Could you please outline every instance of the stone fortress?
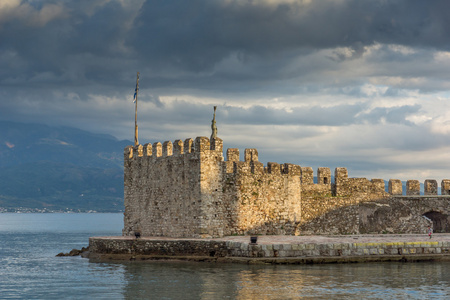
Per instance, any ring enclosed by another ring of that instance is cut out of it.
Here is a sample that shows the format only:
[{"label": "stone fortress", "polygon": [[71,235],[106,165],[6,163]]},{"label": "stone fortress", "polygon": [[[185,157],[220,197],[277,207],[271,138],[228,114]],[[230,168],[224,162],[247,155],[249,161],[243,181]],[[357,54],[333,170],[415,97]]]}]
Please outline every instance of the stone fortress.
[{"label": "stone fortress", "polygon": [[225,161],[223,155],[223,142],[217,135],[214,117],[212,127],[213,133],[211,137],[171,141],[125,147],[124,153],[124,189],[125,207],[123,236],[134,236],[136,232],[143,236],[153,236],[177,238],[213,238],[237,235],[289,235],[348,234],[425,233],[428,226],[432,225],[435,232],[450,232],[450,179],[441,180],[441,195],[438,195],[438,184],[436,180],[425,180],[424,185],[424,195],[420,195],[420,183],[416,180],[407,180],[405,192],[399,179],[389,180],[387,193],[383,179],[350,178],[346,168],[335,168],[333,181],[330,168],[318,168],[315,183],[313,169],[289,163],[281,164],[270,162],[265,166],[258,159],[258,150],[246,148],[241,162],[239,149],[227,149]]}]

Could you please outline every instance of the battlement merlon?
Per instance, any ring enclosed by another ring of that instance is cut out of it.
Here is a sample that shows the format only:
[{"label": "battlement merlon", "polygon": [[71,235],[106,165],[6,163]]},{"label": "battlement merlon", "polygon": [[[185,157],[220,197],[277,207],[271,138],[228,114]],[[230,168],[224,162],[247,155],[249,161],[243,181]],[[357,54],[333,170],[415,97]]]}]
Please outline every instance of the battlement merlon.
[{"label": "battlement merlon", "polygon": [[173,146],[173,155],[179,155],[184,154],[184,143],[180,140],[178,139],[174,141]]},{"label": "battlement merlon", "polygon": [[319,167],[317,171],[317,180],[318,184],[320,184],[331,185],[331,172],[329,168]]},{"label": "battlement merlon", "polygon": [[206,137],[197,137],[194,141],[191,137],[183,141],[178,139],[173,142],[169,141],[162,142],[149,143],[143,144],[145,145],[128,146],[124,148],[124,160],[135,159],[142,157],[147,157],[155,159],[161,157],[165,157],[176,156],[194,153],[205,153],[209,151],[214,151],[220,153],[223,151],[223,141],[219,138],[215,138],[212,140]]},{"label": "battlement merlon", "polygon": [[247,162],[258,162],[258,153],[257,149],[245,149],[244,157],[244,161]]},{"label": "battlement merlon", "polygon": [[420,182],[417,180],[408,180],[406,183],[406,195],[420,195]]},{"label": "battlement merlon", "polygon": [[314,178],[313,169],[310,167],[301,167],[301,181],[302,185],[313,185],[314,183]]},{"label": "battlement merlon", "polygon": [[424,195],[437,195],[438,187],[437,181],[436,180],[428,179],[424,181]]},{"label": "battlement merlon", "polygon": [[450,179],[443,179],[441,183],[441,194],[444,195],[450,195]]}]

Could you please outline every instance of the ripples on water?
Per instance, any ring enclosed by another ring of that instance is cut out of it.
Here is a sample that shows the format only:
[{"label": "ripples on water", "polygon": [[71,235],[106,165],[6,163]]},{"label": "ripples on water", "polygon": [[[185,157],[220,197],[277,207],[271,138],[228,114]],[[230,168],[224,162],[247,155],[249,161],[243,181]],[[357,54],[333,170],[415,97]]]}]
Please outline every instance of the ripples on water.
[{"label": "ripples on water", "polygon": [[120,235],[122,224],[122,214],[0,214],[0,299],[187,299],[362,299],[450,299],[450,263],[380,263],[358,264],[308,265],[254,265],[218,264],[179,262],[92,263],[79,257],[54,257],[58,252],[67,252],[74,248],[80,248],[87,245],[89,236]]}]

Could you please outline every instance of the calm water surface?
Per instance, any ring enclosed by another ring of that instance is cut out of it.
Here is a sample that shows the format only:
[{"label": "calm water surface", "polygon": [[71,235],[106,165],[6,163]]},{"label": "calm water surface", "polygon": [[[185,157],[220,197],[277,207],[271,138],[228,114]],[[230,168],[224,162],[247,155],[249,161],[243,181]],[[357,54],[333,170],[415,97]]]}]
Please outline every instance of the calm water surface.
[{"label": "calm water surface", "polygon": [[76,257],[54,257],[57,253],[87,246],[89,236],[120,235],[123,224],[122,214],[0,214],[0,299],[314,299],[450,299],[450,263],[384,263],[333,265],[261,266],[175,262],[90,263],[87,259]]}]

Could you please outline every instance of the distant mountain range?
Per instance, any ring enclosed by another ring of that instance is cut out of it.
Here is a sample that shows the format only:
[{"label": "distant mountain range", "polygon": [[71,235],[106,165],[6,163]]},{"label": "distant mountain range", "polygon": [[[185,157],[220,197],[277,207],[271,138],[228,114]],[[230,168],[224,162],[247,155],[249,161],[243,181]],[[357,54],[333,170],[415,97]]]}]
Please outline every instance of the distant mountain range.
[{"label": "distant mountain range", "polygon": [[96,134],[71,127],[52,127],[40,124],[29,124],[0,121],[0,211],[88,211],[111,212],[123,211],[123,149],[133,142],[125,140],[121,141],[110,135]]}]

